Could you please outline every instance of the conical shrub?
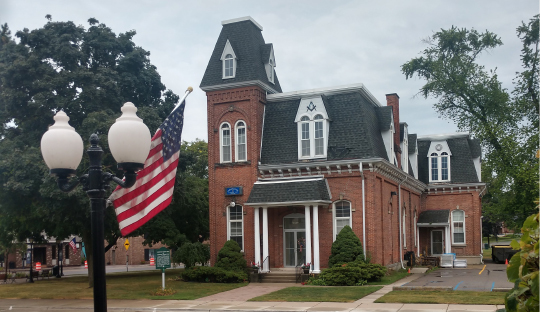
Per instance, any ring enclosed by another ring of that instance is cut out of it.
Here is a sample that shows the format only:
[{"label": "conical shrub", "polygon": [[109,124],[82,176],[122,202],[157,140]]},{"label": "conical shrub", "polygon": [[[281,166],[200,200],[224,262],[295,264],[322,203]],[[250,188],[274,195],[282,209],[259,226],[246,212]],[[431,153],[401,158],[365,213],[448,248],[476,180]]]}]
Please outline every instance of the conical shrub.
[{"label": "conical shrub", "polygon": [[246,261],[243,256],[240,248],[237,242],[230,240],[225,243],[223,248],[218,252],[218,256],[217,261],[214,266],[227,270],[236,271],[240,271],[247,272],[247,266]]},{"label": "conical shrub", "polygon": [[328,265],[332,268],[335,264],[342,263],[346,263],[354,261],[359,261],[364,262],[363,248],[361,243],[359,239],[352,230],[350,226],[347,225],[340,231],[332,245]]}]

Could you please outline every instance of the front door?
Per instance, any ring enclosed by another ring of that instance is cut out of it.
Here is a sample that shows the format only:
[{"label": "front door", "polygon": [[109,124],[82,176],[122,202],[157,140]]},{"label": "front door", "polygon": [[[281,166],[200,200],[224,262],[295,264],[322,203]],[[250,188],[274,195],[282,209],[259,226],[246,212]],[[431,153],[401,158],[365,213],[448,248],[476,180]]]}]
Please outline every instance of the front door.
[{"label": "front door", "polygon": [[306,252],[305,229],[305,217],[301,214],[292,214],[284,218],[284,267],[293,267],[304,264],[306,262],[305,257]]},{"label": "front door", "polygon": [[431,253],[432,255],[436,255],[443,254],[444,252],[444,240],[443,231],[441,230],[432,230],[431,233]]}]

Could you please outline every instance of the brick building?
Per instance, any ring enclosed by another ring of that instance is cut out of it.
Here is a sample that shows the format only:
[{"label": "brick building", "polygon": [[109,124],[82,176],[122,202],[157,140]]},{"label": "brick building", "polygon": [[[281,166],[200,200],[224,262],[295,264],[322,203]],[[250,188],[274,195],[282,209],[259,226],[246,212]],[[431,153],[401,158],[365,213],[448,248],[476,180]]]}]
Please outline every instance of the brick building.
[{"label": "brick building", "polygon": [[395,93],[385,95],[386,105],[380,103],[362,84],[283,93],[275,70],[276,61],[272,44],[265,43],[260,25],[250,17],[222,21],[223,26],[200,86],[207,94],[210,210],[211,264],[216,261],[218,251],[228,239],[237,240],[247,260],[261,263],[264,271],[277,267],[291,267],[310,262],[314,273],[327,266],[331,245],[337,233],[346,225],[351,226],[374,262],[389,266],[399,266],[406,252],[413,251],[417,254],[437,255],[452,252],[472,263],[480,262],[481,248],[481,194],[486,189],[480,178],[480,144],[467,133],[420,136],[410,133],[407,123],[399,122],[400,107],[399,96]]},{"label": "brick building", "polygon": [[154,251],[162,247],[168,247],[160,243],[155,244],[151,247],[143,245],[144,238],[143,236],[127,238],[130,247],[126,250],[125,245],[126,238],[122,238],[118,239],[115,245],[105,253],[105,261],[107,265],[125,265],[126,261],[130,265],[134,265],[149,264],[150,258],[154,257]]},{"label": "brick building", "polygon": [[28,241],[26,242],[27,250],[24,252],[20,252],[9,254],[6,264],[9,268],[30,268],[31,253],[33,252],[33,259],[32,263],[34,267],[37,262],[41,263],[42,268],[52,267],[60,264],[59,259],[63,259],[63,266],[80,266],[82,258],[82,245],[79,237],[75,237],[76,241],[76,252],[72,249],[69,243],[73,237],[69,239],[58,242],[54,238],[50,239],[46,236],[45,239],[46,243],[32,244]]}]

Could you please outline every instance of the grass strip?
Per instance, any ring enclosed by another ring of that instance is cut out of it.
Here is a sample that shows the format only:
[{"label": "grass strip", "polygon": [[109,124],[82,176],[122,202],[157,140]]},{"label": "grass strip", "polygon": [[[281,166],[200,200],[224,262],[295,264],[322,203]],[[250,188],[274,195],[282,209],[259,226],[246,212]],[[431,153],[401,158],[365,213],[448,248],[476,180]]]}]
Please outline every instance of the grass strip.
[{"label": "grass strip", "polygon": [[[218,283],[202,283],[178,281],[174,280],[183,269],[172,269],[165,272],[166,277],[165,288],[172,289],[177,293],[172,295],[162,296],[151,296],[162,287],[161,270],[139,272],[119,273],[106,274],[107,299],[160,299],[183,300],[192,300],[226,291],[247,285],[247,283],[226,284]],[[93,288],[89,288],[88,277],[84,276],[75,277],[65,277],[58,279],[53,277],[43,280],[37,280],[33,283],[7,284],[0,285],[0,298],[5,299],[93,299]]]},{"label": "grass strip", "polygon": [[408,303],[431,304],[469,304],[500,305],[504,304],[504,299],[505,293],[497,292],[456,291],[421,291],[409,290],[407,291],[393,291],[381,297],[374,302],[379,303]]},{"label": "grass strip", "polygon": [[381,281],[369,282],[365,285],[388,285],[408,276],[412,275],[406,271],[408,270],[401,269],[397,271],[391,271],[390,275],[382,277]]},{"label": "grass strip", "polygon": [[368,286],[332,287],[307,286],[303,287],[289,287],[264,295],[250,299],[249,301],[262,301],[293,302],[353,302],[382,288],[382,286]]}]

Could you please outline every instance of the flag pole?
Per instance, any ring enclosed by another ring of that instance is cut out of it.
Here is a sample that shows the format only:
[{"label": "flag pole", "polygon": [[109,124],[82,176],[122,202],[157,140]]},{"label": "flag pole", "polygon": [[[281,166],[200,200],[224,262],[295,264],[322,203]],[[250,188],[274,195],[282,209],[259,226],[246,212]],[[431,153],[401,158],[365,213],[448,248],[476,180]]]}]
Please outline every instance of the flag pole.
[{"label": "flag pole", "polygon": [[194,89],[190,86],[189,86],[186,91],[184,95],[178,104],[171,112],[171,113],[183,103],[187,97],[193,90]]}]

